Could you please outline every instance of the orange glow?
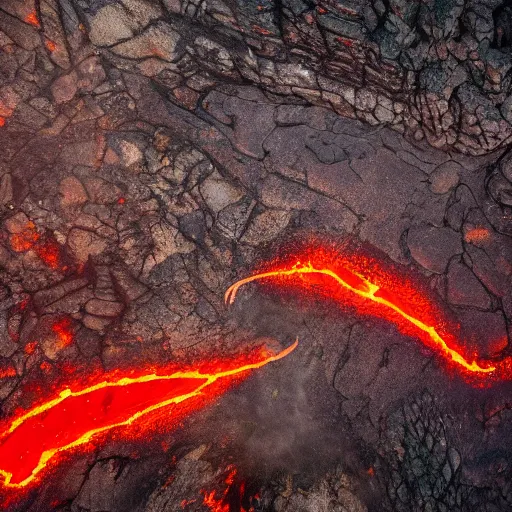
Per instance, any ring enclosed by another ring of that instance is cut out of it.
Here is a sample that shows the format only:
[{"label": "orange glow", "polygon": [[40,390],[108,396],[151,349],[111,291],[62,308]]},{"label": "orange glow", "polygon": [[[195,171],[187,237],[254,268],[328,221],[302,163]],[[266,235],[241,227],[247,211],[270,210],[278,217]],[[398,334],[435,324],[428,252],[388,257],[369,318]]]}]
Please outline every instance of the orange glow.
[{"label": "orange glow", "polygon": [[24,252],[29,250],[33,248],[36,242],[40,239],[40,235],[36,230],[35,226],[32,221],[27,222],[23,231],[16,233],[10,235],[10,244],[12,249],[16,252]]},{"label": "orange glow", "polygon": [[40,25],[40,24],[39,20],[35,11],[31,11],[24,19],[24,21],[29,24],[39,29]]},{"label": "orange glow", "polygon": [[10,235],[10,244],[12,249],[16,252],[25,252],[33,249],[41,260],[51,269],[58,269],[61,265],[61,250],[59,244],[53,239],[47,237],[42,241],[41,236],[37,231],[35,225],[32,221],[28,221],[21,232]]},{"label": "orange glow", "polygon": [[29,355],[33,354],[35,351],[37,347],[38,343],[35,341],[27,343],[24,349],[25,353]]},{"label": "orange glow", "polygon": [[441,312],[412,283],[384,271],[375,260],[363,256],[351,257],[320,248],[305,250],[299,257],[293,255],[293,263],[274,262],[269,270],[251,276],[234,283],[225,293],[225,302],[232,305],[240,288],[246,284],[261,280],[274,280],[288,288],[299,285],[301,290],[323,295],[343,305],[350,304],[360,312],[383,318],[394,323],[403,333],[420,338],[422,342],[442,356],[447,361],[466,374],[488,376],[501,379],[512,378],[512,357],[499,361],[480,361],[476,354],[466,355],[455,337],[447,328]]},{"label": "orange glow", "polygon": [[[207,506],[211,512],[230,512],[231,508],[228,500],[228,496],[233,487],[237,473],[237,469],[233,464],[227,467],[228,474],[225,480],[226,488],[218,498],[215,490],[211,491],[201,490],[201,494],[203,495],[203,504]],[[244,499],[245,491],[245,483],[241,482],[238,499],[240,502]],[[254,512],[254,507],[251,506],[249,509],[244,508],[240,503],[238,510],[241,512]]]},{"label": "orange glow", "polygon": [[53,269],[57,269],[61,266],[60,255],[60,249],[59,245],[53,239],[48,239],[43,243],[36,244],[34,248],[36,252],[39,257],[49,268]]},{"label": "orange glow", "polygon": [[0,115],[4,118],[9,117],[13,114],[14,110],[13,105],[8,105],[1,101],[0,102]]},{"label": "orange glow", "polygon": [[40,364],[40,368],[43,372],[47,373],[51,372],[52,368],[52,366],[49,362],[45,361],[44,361]]},{"label": "orange glow", "polygon": [[45,44],[47,49],[51,52],[53,52],[55,51],[57,47],[56,43],[50,40],[46,40]]},{"label": "orange glow", "polygon": [[469,243],[485,243],[490,239],[491,235],[489,229],[482,227],[475,227],[465,232],[464,236],[464,240]]},{"label": "orange glow", "polygon": [[9,367],[1,368],[0,369],[0,379],[6,378],[9,377],[16,377],[17,374],[15,368],[11,366],[7,366]]},{"label": "orange glow", "polygon": [[4,118],[0,116],[0,127],[3,127],[5,124],[5,118]]},{"label": "orange glow", "polygon": [[52,331],[57,334],[59,342],[59,348],[64,348],[70,345],[73,341],[72,322],[70,318],[65,317],[55,322],[52,326]]},{"label": "orange glow", "polygon": [[[162,413],[161,408],[175,406],[193,398],[211,398],[216,393],[205,390],[221,379],[227,385],[234,380],[242,378],[244,373],[285,357],[296,348],[298,340],[292,345],[275,356],[264,353],[254,353],[241,361],[224,361],[210,364],[210,373],[197,370],[179,371],[166,375],[159,375],[155,373],[120,378],[114,381],[106,380],[77,391],[67,387],[54,398],[18,415],[0,430],[0,474],[3,478],[3,486],[11,488],[23,488],[32,483],[51,462],[55,462],[56,456],[97,439],[100,434],[136,423],[140,426],[149,428],[155,420],[155,411]],[[176,408],[166,411],[165,425],[175,416]],[[183,412],[191,412],[191,406]],[[121,434],[130,435],[122,429]]]}]

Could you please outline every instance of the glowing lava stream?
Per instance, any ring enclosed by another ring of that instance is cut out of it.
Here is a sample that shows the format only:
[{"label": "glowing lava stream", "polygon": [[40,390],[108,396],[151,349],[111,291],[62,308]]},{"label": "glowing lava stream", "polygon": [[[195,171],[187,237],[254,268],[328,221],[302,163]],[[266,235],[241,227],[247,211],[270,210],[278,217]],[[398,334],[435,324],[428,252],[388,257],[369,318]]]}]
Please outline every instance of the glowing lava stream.
[{"label": "glowing lava stream", "polygon": [[353,286],[339,276],[338,274],[331,270],[323,268],[315,268],[310,262],[306,265],[302,265],[298,264],[291,268],[260,273],[241,280],[229,287],[225,294],[225,303],[232,304],[240,287],[253,281],[275,277],[283,277],[296,275],[313,274],[321,274],[329,277],[335,280],[338,285],[364,298],[391,309],[422,331],[427,334],[444,355],[449,357],[452,361],[473,373],[490,373],[496,370],[495,366],[482,367],[475,361],[470,363],[457,351],[449,347],[442,337],[440,336],[434,327],[428,325],[407,313],[392,302],[375,294],[382,288],[372,283],[361,276],[348,270],[345,271],[364,288],[361,289]]},{"label": "glowing lava stream", "polygon": [[114,382],[105,381],[79,391],[72,391],[68,388],[63,390],[57,398],[35,407],[13,421],[5,431],[0,433],[0,476],[4,477],[3,485],[7,487],[22,488],[31,483],[45,467],[50,459],[59,453],[87,443],[96,435],[114,428],[130,425],[142,416],[163,407],[178,404],[188,399],[199,396],[204,389],[221,379],[238,375],[244,372],[262,367],[271,362],[279,360],[292,352],[298,344],[298,339],[294,344],[278,354],[259,361],[216,373],[207,373],[203,374],[198,371],[178,372],[168,375],[149,374],[134,378],[126,377]]}]

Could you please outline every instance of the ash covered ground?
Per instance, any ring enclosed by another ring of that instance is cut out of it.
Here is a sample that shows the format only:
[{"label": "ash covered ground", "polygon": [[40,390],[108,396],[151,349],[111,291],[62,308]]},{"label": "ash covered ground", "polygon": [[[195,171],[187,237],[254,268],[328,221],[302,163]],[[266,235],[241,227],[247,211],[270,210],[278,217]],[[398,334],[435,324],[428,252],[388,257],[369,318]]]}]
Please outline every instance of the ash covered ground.
[{"label": "ash covered ground", "polygon": [[[299,336],[300,347],[287,358],[257,372],[213,404],[140,444],[111,440],[65,461],[51,479],[43,479],[10,510],[91,512],[238,511],[314,512],[333,511],[506,511],[512,506],[512,386],[508,381],[477,389],[446,368],[435,355],[388,323],[321,307],[310,308],[250,288],[228,309],[222,300],[225,289],[274,253],[280,242],[314,234],[370,246],[385,260],[403,267],[426,283],[479,355],[498,360],[509,356],[512,313],[512,177],[510,87],[512,6],[502,1],[443,1],[161,0],[0,0],[0,399],[2,419],[29,405],[56,382],[64,383],[74,375],[200,357],[225,357],[248,349],[263,339],[282,348]],[[227,508],[214,509],[205,498],[213,490]]]}]

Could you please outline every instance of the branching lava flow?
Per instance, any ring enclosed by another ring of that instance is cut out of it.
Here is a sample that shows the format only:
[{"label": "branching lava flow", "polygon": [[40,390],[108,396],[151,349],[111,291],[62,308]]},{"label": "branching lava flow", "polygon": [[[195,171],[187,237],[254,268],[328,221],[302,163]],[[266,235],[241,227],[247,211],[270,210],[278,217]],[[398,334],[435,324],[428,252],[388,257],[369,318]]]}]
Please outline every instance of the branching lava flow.
[{"label": "branching lava flow", "polygon": [[[361,270],[355,270],[353,263],[327,251],[315,249],[305,252],[305,258],[298,261],[295,254],[295,264],[275,264],[267,271],[259,273],[238,281],[228,288],[225,294],[225,302],[232,305],[239,290],[243,285],[260,280],[277,279],[282,285],[285,279],[289,286],[300,284],[303,288],[312,287],[317,294],[320,286],[324,288],[323,293],[330,298],[344,302],[348,299],[370,302],[376,307],[372,309],[356,304],[357,309],[392,321],[409,334],[417,335],[428,347],[433,349],[447,361],[455,365],[467,375],[491,376],[500,379],[509,378],[512,374],[512,367],[510,358],[494,362],[467,358],[454,341],[454,336],[441,330],[434,322],[435,315],[429,315],[424,311],[414,311],[404,298],[412,292],[396,289],[400,286],[385,288],[364,277]],[[428,301],[421,299],[421,305],[427,311]],[[343,292],[348,295],[339,296]]]}]

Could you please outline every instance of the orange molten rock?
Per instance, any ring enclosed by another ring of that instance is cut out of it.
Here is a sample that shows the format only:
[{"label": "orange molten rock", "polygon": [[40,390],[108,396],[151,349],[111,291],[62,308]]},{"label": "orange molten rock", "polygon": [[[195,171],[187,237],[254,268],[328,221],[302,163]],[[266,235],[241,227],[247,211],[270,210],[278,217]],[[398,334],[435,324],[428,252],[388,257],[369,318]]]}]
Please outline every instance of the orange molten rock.
[{"label": "orange molten rock", "polygon": [[[427,346],[435,351],[467,375],[475,375],[486,376],[498,379],[512,379],[512,358],[494,362],[467,358],[459,347],[454,336],[435,323],[439,315],[433,311],[433,306],[412,287],[411,283],[405,283],[384,274],[381,268],[377,269],[375,262],[362,257],[363,262],[348,258],[319,249],[305,251],[303,262],[294,255],[294,264],[274,263],[268,271],[258,273],[234,283],[225,293],[225,301],[229,304],[233,303],[240,288],[246,284],[260,280],[273,280],[288,287],[299,286],[316,294],[320,293],[343,304],[351,298],[359,311],[381,317],[393,322],[405,333],[419,337]],[[377,272],[379,285],[362,273],[371,274],[372,269]],[[362,305],[369,302],[371,307]]]},{"label": "orange molten rock", "polygon": [[150,413],[159,409],[184,402],[189,399],[207,394],[207,388],[221,379],[233,379],[250,370],[260,368],[289,354],[297,347],[297,342],[277,355],[261,357],[256,361],[242,365],[232,362],[223,362],[221,371],[213,373],[202,373],[198,371],[177,372],[167,375],[148,374],[137,377],[125,377],[115,381],[105,381],[77,391],[66,388],[54,399],[41,404],[15,418],[0,434],[0,474],[6,487],[21,488],[31,484],[57,454],[90,442],[94,437],[117,427],[128,426]]},{"label": "orange molten rock", "polygon": [[[228,495],[233,486],[237,472],[236,466],[231,465],[227,468],[229,472],[225,480],[226,487],[223,493],[218,498],[215,490],[211,491],[201,490],[201,494],[203,495],[203,504],[208,508],[210,512],[229,512],[232,508],[229,503],[228,499]],[[239,491],[239,497],[240,501],[244,498],[245,492],[245,483],[242,481]],[[248,510],[241,505],[239,505],[239,512],[254,512],[254,507],[251,506]],[[186,507],[182,505],[184,510]]]}]

